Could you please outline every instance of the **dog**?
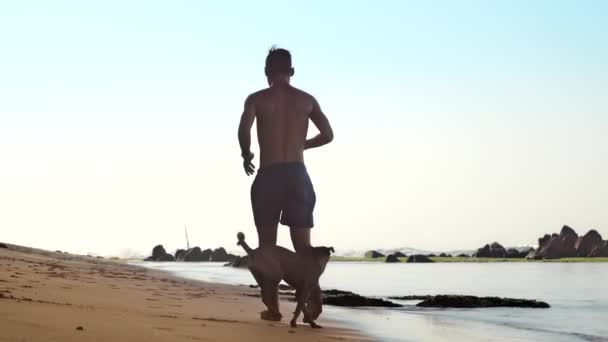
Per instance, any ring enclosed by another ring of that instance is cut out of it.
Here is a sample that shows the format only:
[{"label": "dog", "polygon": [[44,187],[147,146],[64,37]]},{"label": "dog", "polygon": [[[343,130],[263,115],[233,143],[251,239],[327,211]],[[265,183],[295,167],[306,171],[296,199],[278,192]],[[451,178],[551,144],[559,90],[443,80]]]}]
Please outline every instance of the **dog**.
[{"label": "dog", "polygon": [[278,246],[251,249],[245,241],[245,235],[240,231],[237,235],[238,245],[242,246],[249,256],[249,269],[260,287],[262,295],[262,300],[268,310],[261,313],[261,318],[267,320],[280,321],[282,317],[278,307],[278,286],[281,280],[294,287],[297,304],[293,318],[289,324],[296,329],[298,316],[303,312],[304,316],[304,322],[309,324],[313,328],[322,328],[315,321],[322,312],[321,290],[319,286],[319,279],[324,271],[331,255],[334,251],[333,247],[311,247],[308,253],[297,254],[285,248]]}]

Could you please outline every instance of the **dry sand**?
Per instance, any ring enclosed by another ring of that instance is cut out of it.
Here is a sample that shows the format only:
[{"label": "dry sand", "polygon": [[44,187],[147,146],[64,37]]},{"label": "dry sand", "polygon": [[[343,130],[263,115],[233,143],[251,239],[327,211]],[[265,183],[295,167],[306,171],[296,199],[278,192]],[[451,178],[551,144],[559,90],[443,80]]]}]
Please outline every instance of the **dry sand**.
[{"label": "dry sand", "polygon": [[282,302],[283,322],[273,323],[260,320],[258,313],[265,308],[259,299],[248,296],[258,294],[258,290],[245,287],[220,285],[186,280],[174,277],[162,272],[133,266],[118,262],[9,245],[8,249],[0,247],[0,341],[172,341],[337,341],[341,340],[360,341],[365,339],[353,332],[330,327],[327,321],[319,320],[327,326],[323,329],[312,329],[306,325],[301,325],[296,329],[289,327],[288,322],[294,307],[294,303]]}]

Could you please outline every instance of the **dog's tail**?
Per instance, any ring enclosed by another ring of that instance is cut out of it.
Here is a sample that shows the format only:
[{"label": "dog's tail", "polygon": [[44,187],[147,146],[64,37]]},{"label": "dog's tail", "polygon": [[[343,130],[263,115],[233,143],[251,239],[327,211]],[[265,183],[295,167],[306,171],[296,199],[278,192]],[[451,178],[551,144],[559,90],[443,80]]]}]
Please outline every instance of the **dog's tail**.
[{"label": "dog's tail", "polygon": [[245,237],[244,233],[240,232],[237,234],[237,238],[238,240],[237,245],[238,245],[242,246],[247,253],[248,255],[252,255],[253,251],[245,241]]}]

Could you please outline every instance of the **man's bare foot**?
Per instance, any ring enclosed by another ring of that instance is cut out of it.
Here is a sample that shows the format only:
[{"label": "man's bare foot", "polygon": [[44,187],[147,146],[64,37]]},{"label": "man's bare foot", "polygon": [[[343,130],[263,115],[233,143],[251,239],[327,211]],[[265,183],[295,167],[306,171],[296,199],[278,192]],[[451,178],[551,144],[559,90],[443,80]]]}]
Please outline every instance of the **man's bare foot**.
[{"label": "man's bare foot", "polygon": [[290,326],[293,328],[297,328],[297,322],[294,320],[293,319],[290,323]]},{"label": "man's bare foot", "polygon": [[260,317],[262,320],[275,321],[277,322],[282,320],[282,315],[279,313],[274,313],[267,310],[260,312]]}]

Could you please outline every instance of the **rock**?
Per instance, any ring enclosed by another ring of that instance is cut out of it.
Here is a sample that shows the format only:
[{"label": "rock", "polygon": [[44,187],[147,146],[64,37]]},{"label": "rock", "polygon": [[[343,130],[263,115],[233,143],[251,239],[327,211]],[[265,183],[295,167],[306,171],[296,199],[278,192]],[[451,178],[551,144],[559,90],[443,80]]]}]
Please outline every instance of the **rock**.
[{"label": "rock", "polygon": [[229,256],[225,249],[224,250],[223,246],[212,251],[211,261],[218,262],[228,262],[229,260]]},{"label": "rock", "polygon": [[491,297],[461,296],[459,295],[438,295],[424,300],[416,306],[423,307],[458,308],[476,308],[499,307],[542,308],[550,308],[549,304],[541,301],[522,299]]},{"label": "rock", "polygon": [[378,258],[385,257],[385,255],[376,251],[372,250],[368,251],[363,255],[367,258]]},{"label": "rock", "polygon": [[512,248],[511,248],[507,250],[505,257],[508,258],[526,258],[532,249],[528,249],[520,251],[516,249]]},{"label": "rock", "polygon": [[185,256],[187,251],[183,249],[177,249],[175,253],[175,257],[176,261],[184,261]]},{"label": "rock", "polygon": [[213,250],[209,249],[206,249],[202,251],[202,255],[204,260],[202,261],[211,261],[211,260],[213,256]]},{"label": "rock", "polygon": [[335,290],[324,290],[322,293],[323,304],[328,305],[348,307],[402,307],[402,305],[381,299],[364,297],[354,293],[345,291]]},{"label": "rock", "polygon": [[157,261],[151,256],[145,259],[143,260],[146,261]]},{"label": "rock", "polygon": [[399,258],[406,257],[407,257],[407,255],[399,251],[396,252],[392,254]]},{"label": "rock", "polygon": [[77,326],[79,327],[76,327],[76,330],[82,331],[85,329],[81,326]]},{"label": "rock", "polygon": [[0,248],[3,248],[8,249],[8,245],[7,245],[4,243],[0,243]]},{"label": "rock", "polygon": [[432,257],[436,257],[436,255],[432,253],[427,255],[429,258]]},{"label": "rock", "polygon": [[210,260],[210,256],[205,257],[202,252],[200,247],[197,247],[199,246],[188,249],[186,252],[184,259],[185,262],[195,262],[208,261]]},{"label": "rock", "polygon": [[387,256],[385,262],[388,263],[399,263],[400,261],[396,255],[395,254],[391,254]]},{"label": "rock", "polygon": [[539,247],[536,255],[546,259],[554,259],[568,257],[577,257],[577,252],[575,246],[578,240],[578,236],[574,230],[565,224],[562,229],[559,235],[554,233],[547,241],[545,236],[539,240]]},{"label": "rock", "polygon": [[443,253],[442,253],[438,256],[441,257],[447,257],[447,254]]},{"label": "rock", "polygon": [[249,264],[249,260],[248,256],[240,257],[241,256],[236,256],[233,260],[225,264],[224,266],[229,266],[241,268],[248,268]]},{"label": "rock", "polygon": [[162,245],[158,245],[154,247],[152,253],[152,259],[156,260],[161,257],[167,254],[163,246]]},{"label": "rock", "polygon": [[492,244],[487,244],[483,247],[478,249],[474,256],[480,258],[505,258],[506,254],[506,250],[505,249],[502,245],[497,242],[493,242]]},{"label": "rock", "polygon": [[464,258],[469,258],[470,256],[466,254],[462,253],[458,255],[457,256],[457,257]]},{"label": "rock", "polygon": [[167,253],[167,254],[164,255],[156,259],[156,261],[175,261],[175,259],[173,255]]},{"label": "rock", "polygon": [[533,249],[531,249],[528,253],[525,258],[527,259],[534,260],[538,260],[543,258],[537,255],[537,250]]},{"label": "rock", "polygon": [[583,236],[578,239],[575,244],[576,253],[578,257],[588,257],[592,256],[593,252],[603,247],[604,242],[600,234],[595,230],[591,230]]},{"label": "rock", "polygon": [[603,244],[604,245],[599,246],[593,250],[592,251],[590,256],[593,257],[608,257],[608,241],[604,241]]},{"label": "rock", "polygon": [[412,255],[408,257],[407,262],[410,263],[430,263],[434,261],[430,259],[430,258],[424,255],[416,254],[418,255]]}]

